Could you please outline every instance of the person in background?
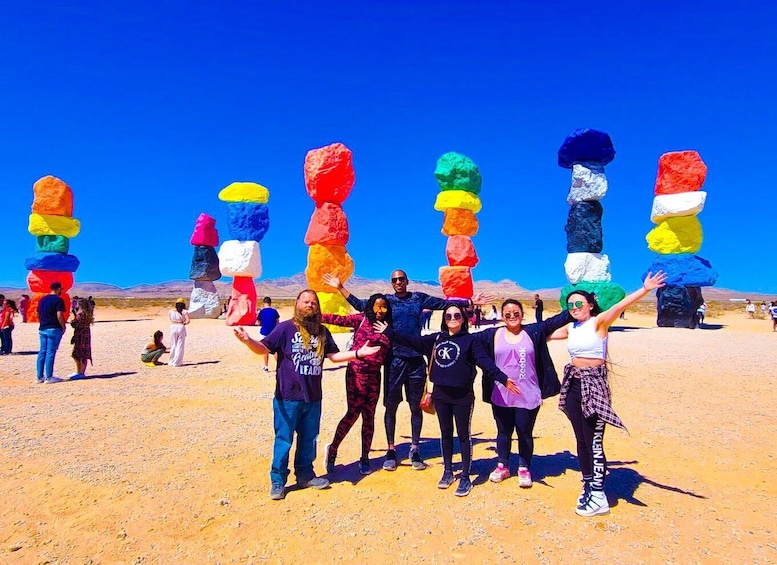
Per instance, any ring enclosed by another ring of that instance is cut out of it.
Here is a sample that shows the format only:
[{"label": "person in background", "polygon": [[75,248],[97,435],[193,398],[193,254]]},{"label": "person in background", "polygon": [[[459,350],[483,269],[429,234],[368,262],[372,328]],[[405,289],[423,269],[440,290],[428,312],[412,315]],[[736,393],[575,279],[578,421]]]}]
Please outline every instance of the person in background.
[{"label": "person in background", "polygon": [[4,299],[0,302],[0,355],[8,355],[12,354],[12,347],[13,345],[12,334],[14,327],[13,317],[18,311],[14,300]]},{"label": "person in background", "polygon": [[75,361],[76,367],[76,372],[68,377],[73,380],[84,378],[86,374],[86,369],[88,361],[92,361],[91,346],[91,333],[90,328],[93,322],[93,315],[91,305],[87,299],[80,298],[74,301],[75,305],[75,313],[71,322],[74,332],[72,340],[73,347],[72,356]]},{"label": "person in background", "polygon": [[27,315],[29,307],[30,301],[30,296],[27,294],[22,294],[19,304],[19,313],[22,319],[22,323],[27,323]]},{"label": "person in background", "polygon": [[41,298],[38,304],[39,332],[40,346],[36,364],[37,374],[37,382],[49,384],[63,381],[53,375],[54,364],[57,351],[66,328],[65,302],[61,297],[62,287],[61,282],[55,281],[50,284],[51,293]]},{"label": "person in background", "polygon": [[480,306],[476,306],[474,310],[474,326],[477,330],[481,327],[482,315],[482,310]]},{"label": "person in background", "polygon": [[544,304],[539,295],[535,293],[534,296],[534,303],[532,307],[535,311],[535,318],[537,323],[543,322],[543,316]]},{"label": "person in background", "polygon": [[700,325],[704,323],[704,320],[706,315],[707,305],[706,307],[706,302],[703,302],[697,309],[696,314],[697,312],[697,325]]},{"label": "person in background", "polygon": [[141,354],[141,361],[152,367],[165,364],[159,360],[167,350],[166,346],[162,343],[163,331],[158,330],[153,334],[153,338],[152,342],[148,343]]},{"label": "person in background", "polygon": [[[257,323],[260,327],[260,334],[264,337],[268,336],[280,321],[280,317],[278,311],[272,307],[272,299],[267,296],[264,297],[262,307],[257,314]],[[261,369],[264,372],[269,372],[269,367],[268,363],[269,357],[269,353],[260,353]]]},{"label": "person in background", "polygon": [[762,301],[760,305],[760,317],[766,319],[767,307],[766,303]]},{"label": "person in background", "polygon": [[750,319],[754,319],[756,310],[755,304],[753,304],[748,298],[746,301],[746,308],[745,308],[747,316]]},{"label": "person in background", "polygon": [[770,304],[769,312],[772,320],[773,326],[773,332],[777,331],[777,302],[772,301]]},{"label": "person in background", "polygon": [[169,360],[168,365],[178,367],[182,366],[185,349],[185,342],[187,333],[185,326],[190,323],[190,318],[188,312],[185,308],[185,301],[182,297],[176,300],[175,309],[169,311],[169,319],[171,323],[170,331],[171,341]]},{"label": "person in background", "polygon": [[492,305],[492,307],[490,311],[486,314],[486,319],[490,324],[495,325],[496,325],[499,319],[499,315],[498,313],[495,305]]},{"label": "person in background", "polygon": [[430,325],[433,311],[429,309],[423,309],[422,312],[422,329],[431,329]]}]

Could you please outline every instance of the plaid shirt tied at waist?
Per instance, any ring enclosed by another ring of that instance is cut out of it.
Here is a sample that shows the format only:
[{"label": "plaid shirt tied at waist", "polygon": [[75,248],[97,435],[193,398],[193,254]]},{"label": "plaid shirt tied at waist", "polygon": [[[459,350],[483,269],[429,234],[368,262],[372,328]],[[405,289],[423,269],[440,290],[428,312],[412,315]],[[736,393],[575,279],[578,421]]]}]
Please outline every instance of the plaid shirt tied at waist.
[{"label": "plaid shirt tied at waist", "polygon": [[606,365],[591,367],[580,368],[568,363],[564,369],[564,374],[560,392],[559,409],[566,414],[566,403],[568,392],[572,383],[572,378],[580,378],[582,405],[582,413],[587,418],[596,415],[607,423],[628,431],[621,420],[612,409],[610,388],[608,382]]}]

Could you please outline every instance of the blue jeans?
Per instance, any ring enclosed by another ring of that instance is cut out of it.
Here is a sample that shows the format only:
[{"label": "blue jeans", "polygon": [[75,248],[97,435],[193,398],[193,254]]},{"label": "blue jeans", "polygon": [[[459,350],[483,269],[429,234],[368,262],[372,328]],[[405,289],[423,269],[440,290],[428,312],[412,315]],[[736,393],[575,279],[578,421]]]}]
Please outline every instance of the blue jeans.
[{"label": "blue jeans", "polygon": [[45,329],[39,330],[40,346],[37,361],[37,376],[38,380],[44,379],[44,367],[45,369],[45,379],[52,378],[55,358],[59,345],[64,333],[63,329]]},{"label": "blue jeans", "polygon": [[2,344],[0,348],[3,354],[10,354],[12,351],[12,332],[14,328],[10,326],[1,330],[0,331],[0,343]]},{"label": "blue jeans", "polygon": [[313,402],[282,400],[274,398],[273,403],[274,425],[275,434],[272,465],[270,474],[271,482],[275,484],[285,486],[289,473],[289,456],[295,431],[297,435],[297,448],[294,460],[295,475],[298,483],[304,483],[314,478],[313,462],[316,456],[316,441],[319,434],[321,414],[321,401]]}]

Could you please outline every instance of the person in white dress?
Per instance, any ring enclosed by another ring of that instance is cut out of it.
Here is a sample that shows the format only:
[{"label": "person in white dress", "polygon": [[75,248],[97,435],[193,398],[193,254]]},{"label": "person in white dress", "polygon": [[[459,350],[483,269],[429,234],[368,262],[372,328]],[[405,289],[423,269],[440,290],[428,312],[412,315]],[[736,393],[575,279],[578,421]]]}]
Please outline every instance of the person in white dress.
[{"label": "person in white dress", "polygon": [[179,367],[183,365],[183,360],[185,348],[185,341],[187,333],[185,326],[190,323],[189,313],[185,308],[185,300],[182,298],[176,299],[175,308],[169,311],[169,318],[171,323],[170,332],[170,339],[171,341],[168,365]]}]

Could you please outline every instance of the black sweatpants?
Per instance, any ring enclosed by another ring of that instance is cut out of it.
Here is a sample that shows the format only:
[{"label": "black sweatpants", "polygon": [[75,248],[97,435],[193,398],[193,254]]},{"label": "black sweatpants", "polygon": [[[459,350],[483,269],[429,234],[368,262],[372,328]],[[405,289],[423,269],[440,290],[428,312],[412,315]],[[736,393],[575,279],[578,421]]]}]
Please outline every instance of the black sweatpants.
[{"label": "black sweatpants", "polygon": [[497,428],[496,448],[499,462],[508,468],[513,431],[517,431],[519,462],[519,467],[530,467],[534,447],[533,436],[533,430],[540,407],[531,410],[523,408],[503,407],[492,404],[492,409]]},{"label": "black sweatpants", "polygon": [[579,463],[584,481],[589,482],[592,490],[600,491],[604,490],[604,480],[607,468],[606,458],[603,447],[603,440],[605,428],[605,422],[596,415],[586,419],[582,412],[582,405],[581,386],[579,378],[572,378],[566,401],[566,413],[572,425],[576,438]]},{"label": "black sweatpants", "polygon": [[461,449],[462,465],[462,476],[468,476],[471,468],[472,448],[470,432],[472,414],[474,410],[474,402],[466,405],[448,403],[435,399],[434,401],[441,432],[441,446],[445,470],[452,470],[453,448],[453,433],[454,419]]}]

